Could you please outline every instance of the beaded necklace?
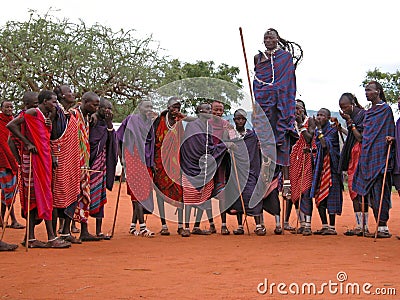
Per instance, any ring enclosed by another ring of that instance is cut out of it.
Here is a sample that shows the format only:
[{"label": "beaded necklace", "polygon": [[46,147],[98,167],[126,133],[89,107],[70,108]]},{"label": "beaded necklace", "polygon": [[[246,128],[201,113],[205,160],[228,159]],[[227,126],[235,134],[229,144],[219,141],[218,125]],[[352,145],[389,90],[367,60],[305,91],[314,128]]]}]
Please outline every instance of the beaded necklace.
[{"label": "beaded necklace", "polygon": [[170,125],[169,120],[169,112],[167,112],[165,119],[166,117],[166,125],[168,129],[169,130],[173,130],[175,128],[176,124],[175,122],[173,125]]},{"label": "beaded necklace", "polygon": [[[272,71],[272,78],[271,82],[265,82],[259,79],[256,75],[254,76],[255,78],[260,84],[265,85],[273,85],[275,80],[274,60],[274,58],[275,53],[278,49],[277,47],[269,52],[270,56],[271,67]],[[265,52],[261,52],[265,58],[267,61],[268,59],[268,58]]]}]

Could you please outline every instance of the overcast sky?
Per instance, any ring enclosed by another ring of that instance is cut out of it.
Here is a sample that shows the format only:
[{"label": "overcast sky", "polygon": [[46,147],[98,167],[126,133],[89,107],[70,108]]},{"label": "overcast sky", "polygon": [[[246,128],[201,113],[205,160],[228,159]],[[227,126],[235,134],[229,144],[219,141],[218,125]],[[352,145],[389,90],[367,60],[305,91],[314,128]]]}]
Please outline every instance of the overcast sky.
[{"label": "overcast sky", "polygon": [[[188,62],[199,60],[212,60],[218,64],[223,63],[240,67],[246,91],[248,86],[238,27],[243,28],[245,42],[250,70],[254,68],[252,56],[259,50],[263,50],[263,34],[268,27],[276,28],[283,38],[299,43],[304,51],[304,57],[296,72],[298,92],[297,96],[305,101],[308,109],[316,110],[322,107],[337,111],[339,96],[345,92],[353,92],[362,104],[367,104],[361,84],[365,77],[367,71],[376,67],[385,72],[394,72],[399,68],[400,62],[399,19],[400,1],[392,0],[371,1],[367,0],[305,1],[270,1],[266,0],[228,1],[224,0],[182,1],[175,0],[105,1],[80,0],[58,1],[41,0],[31,1],[12,0],[1,3],[0,20],[1,26],[8,20],[25,20],[29,17],[28,9],[36,9],[42,14],[51,7],[61,9],[56,15],[76,21],[79,17],[89,24],[98,22],[115,29],[136,29],[140,36],[152,34],[169,56]],[[251,103],[243,103],[244,107],[249,108]]]}]

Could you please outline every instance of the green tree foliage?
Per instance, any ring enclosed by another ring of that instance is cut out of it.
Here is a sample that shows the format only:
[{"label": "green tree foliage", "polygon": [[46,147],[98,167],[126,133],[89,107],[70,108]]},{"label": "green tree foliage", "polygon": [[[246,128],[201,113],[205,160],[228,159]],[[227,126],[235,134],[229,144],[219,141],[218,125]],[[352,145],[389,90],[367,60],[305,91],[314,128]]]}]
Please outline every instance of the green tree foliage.
[{"label": "green tree foliage", "polygon": [[[224,110],[229,110],[232,104],[238,104],[243,98],[243,94],[241,90],[243,87],[242,81],[239,77],[240,68],[233,67],[223,63],[219,65],[215,65],[214,61],[198,61],[195,63],[189,63],[181,62],[176,59],[166,62],[165,70],[165,74],[158,90],[158,95],[154,97],[156,106],[164,102],[164,98],[172,95],[181,97],[184,101],[183,110],[187,112],[192,112],[194,107],[203,101],[218,100],[226,104]],[[161,97],[162,100],[157,102],[157,97]]]},{"label": "green tree foliage", "polygon": [[[48,12],[43,16],[31,10],[29,20],[25,22],[10,21],[0,28],[0,96],[4,99],[14,100],[18,106],[24,92],[29,90],[38,91],[45,89],[52,89],[59,84],[66,84],[72,87],[78,99],[85,91],[95,91],[98,95],[110,98],[116,108],[115,120],[120,121],[136,107],[137,101],[163,85],[182,78],[203,76],[223,79],[241,86],[241,82],[238,77],[239,69],[225,64],[215,67],[213,62],[198,62],[194,64],[183,63],[176,59],[170,59],[160,54],[159,44],[153,40],[151,36],[143,38],[136,38],[134,30],[124,30],[114,31],[110,28],[100,24],[89,26],[82,20],[76,24],[67,19],[60,19]],[[232,101],[238,98],[234,95]]]},{"label": "green tree foliage", "polygon": [[23,92],[29,90],[38,91],[42,89],[51,89],[60,84],[67,84],[72,85],[78,98],[85,92],[89,90],[110,98],[116,104],[124,104],[120,113],[125,114],[135,106],[136,101],[148,93],[160,80],[162,73],[160,67],[163,63],[164,58],[159,56],[157,47],[153,47],[154,41],[149,37],[141,40],[134,37],[134,31],[126,31],[122,30],[115,32],[109,28],[99,24],[88,26],[82,21],[77,24],[71,22],[67,19],[60,20],[49,14],[41,16],[32,11],[29,20],[25,22],[8,21],[0,30],[0,77],[1,97],[13,100],[20,100]]},{"label": "green tree foliage", "polygon": [[385,72],[385,73],[380,71],[380,70],[376,68],[373,70],[367,72],[366,78],[363,82],[364,85],[373,80],[379,82],[383,87],[387,102],[393,103],[397,103],[397,99],[400,94],[400,71],[398,70],[394,73]]}]

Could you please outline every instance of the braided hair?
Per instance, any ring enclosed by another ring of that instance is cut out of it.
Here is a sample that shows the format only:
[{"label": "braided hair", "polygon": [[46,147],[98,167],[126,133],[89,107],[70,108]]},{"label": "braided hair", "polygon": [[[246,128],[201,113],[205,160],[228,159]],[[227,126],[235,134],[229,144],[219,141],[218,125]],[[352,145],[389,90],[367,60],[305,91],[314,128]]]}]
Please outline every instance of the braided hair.
[{"label": "braided hair", "polygon": [[287,40],[281,38],[277,30],[273,28],[269,28],[266,32],[270,32],[271,31],[275,33],[277,35],[278,39],[278,44],[283,50],[287,51],[292,54],[294,67],[296,69],[298,64],[300,63],[303,58],[303,51],[301,47],[298,43]]},{"label": "braided hair", "polygon": [[382,85],[379,82],[375,81],[371,81],[367,84],[374,84],[376,88],[379,92],[379,96],[382,101],[387,102],[386,99],[385,94],[384,94]]},{"label": "braided hair", "polygon": [[351,104],[352,104],[361,109],[365,109],[364,108],[358,101],[354,94],[347,92],[342,94],[339,100],[343,98],[344,97],[348,98],[350,100]]}]

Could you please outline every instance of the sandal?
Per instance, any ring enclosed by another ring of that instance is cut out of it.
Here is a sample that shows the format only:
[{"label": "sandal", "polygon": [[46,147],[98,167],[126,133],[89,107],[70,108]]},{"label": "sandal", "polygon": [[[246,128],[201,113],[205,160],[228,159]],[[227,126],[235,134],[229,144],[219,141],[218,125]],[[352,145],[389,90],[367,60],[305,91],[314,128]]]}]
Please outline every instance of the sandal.
[{"label": "sandal", "polygon": [[15,251],[18,247],[18,245],[14,244],[9,244],[2,241],[0,241],[0,251]]},{"label": "sandal", "polygon": [[71,243],[64,240],[60,238],[56,238],[52,240],[47,242],[46,244],[47,248],[56,248],[60,249],[63,248],[67,248],[71,247]]},{"label": "sandal", "polygon": [[222,227],[221,228],[221,234],[224,235],[229,235],[230,233],[230,232],[226,226]]},{"label": "sandal", "polygon": [[161,235],[165,236],[169,236],[170,234],[170,233],[167,228],[162,228],[160,232]]},{"label": "sandal", "polygon": [[[48,248],[47,243],[34,239],[32,240],[28,240],[28,248]],[[26,246],[26,242],[24,239],[21,243],[21,244],[24,248]]]},{"label": "sandal", "polygon": [[8,228],[17,229],[24,229],[25,227],[25,226],[17,222],[18,223],[14,223],[10,225],[7,225]]},{"label": "sandal", "polygon": [[195,229],[194,227],[191,233],[191,234],[200,235],[210,235],[212,232],[208,230],[201,230],[200,228],[196,227]]},{"label": "sandal", "polygon": [[82,241],[74,236],[73,236],[70,234],[66,235],[61,235],[60,238],[72,244],[82,244]]},{"label": "sandal", "polygon": [[209,230],[207,230],[211,233],[209,234],[213,234],[217,233],[215,225],[210,225]]},{"label": "sandal", "polygon": [[181,234],[182,237],[190,237],[191,234],[189,229],[187,228],[188,229],[183,229],[183,230]]},{"label": "sandal", "polygon": [[295,231],[296,228],[293,227],[288,224],[285,224],[284,226],[284,230],[287,231]]},{"label": "sandal", "polygon": [[102,234],[104,233],[100,233],[96,235],[98,237],[103,240],[111,240],[111,236],[107,234],[107,235]]},{"label": "sandal", "polygon": [[311,228],[304,228],[303,232],[302,233],[303,236],[311,236],[313,234],[311,230]]},{"label": "sandal", "polygon": [[366,235],[370,233],[368,229],[365,229],[363,234],[362,228],[359,233],[356,235],[359,237],[361,237]]},{"label": "sandal", "polygon": [[282,227],[278,226],[280,227],[277,226],[274,230],[274,234],[277,235],[281,235],[282,233]]},{"label": "sandal", "polygon": [[151,238],[155,236],[155,233],[146,228],[144,229],[139,231],[138,235],[143,236],[141,237],[146,237]]},{"label": "sandal", "polygon": [[328,229],[321,233],[321,235],[337,235],[337,234],[336,230],[329,228]]},{"label": "sandal", "polygon": [[266,228],[264,227],[259,227],[255,229],[255,232],[257,236],[265,236],[266,234]]},{"label": "sandal", "polygon": [[303,233],[305,229],[305,227],[300,227],[299,229],[298,227],[297,231],[295,227],[294,229],[290,231],[290,233],[295,234],[303,234]]},{"label": "sandal", "polygon": [[320,228],[322,229],[313,232],[314,235],[322,235],[323,233],[324,232],[329,229],[327,228]]},{"label": "sandal", "polygon": [[87,234],[83,235],[81,233],[80,240],[83,242],[99,241],[102,239],[99,237],[95,236],[91,234]]},{"label": "sandal", "polygon": [[[377,236],[377,238],[390,238],[392,235],[387,231],[378,231]],[[366,232],[365,237],[371,238],[375,238],[375,233],[369,233],[367,234]]]},{"label": "sandal", "polygon": [[236,235],[244,235],[244,229],[242,228],[238,228],[237,230],[233,230],[233,234]]},{"label": "sandal", "polygon": [[356,229],[349,229],[343,234],[346,236],[358,236],[360,233],[360,231],[362,236],[362,229],[358,228],[354,228]]}]

